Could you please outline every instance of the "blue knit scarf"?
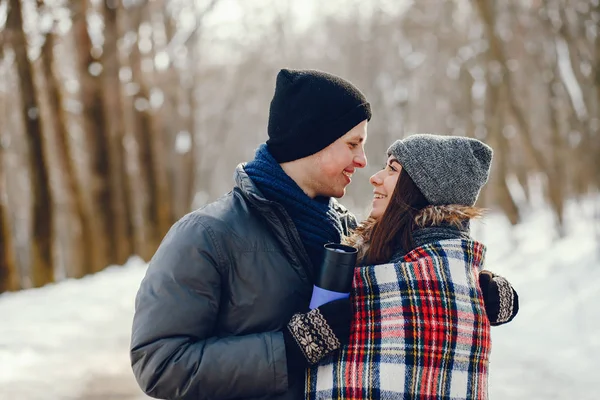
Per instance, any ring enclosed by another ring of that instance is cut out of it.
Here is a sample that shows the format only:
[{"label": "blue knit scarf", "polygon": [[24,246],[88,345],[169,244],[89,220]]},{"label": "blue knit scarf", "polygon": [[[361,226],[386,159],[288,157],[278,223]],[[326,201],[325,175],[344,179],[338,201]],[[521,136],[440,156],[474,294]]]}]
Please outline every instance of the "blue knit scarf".
[{"label": "blue knit scarf", "polygon": [[244,166],[245,171],[258,188],[267,199],[281,204],[285,209],[293,221],[312,263],[316,268],[320,265],[323,255],[323,245],[330,242],[340,243],[343,232],[342,227],[338,213],[330,206],[331,198],[325,197],[310,198],[284,171],[269,152],[264,143],[256,150],[255,158]]}]

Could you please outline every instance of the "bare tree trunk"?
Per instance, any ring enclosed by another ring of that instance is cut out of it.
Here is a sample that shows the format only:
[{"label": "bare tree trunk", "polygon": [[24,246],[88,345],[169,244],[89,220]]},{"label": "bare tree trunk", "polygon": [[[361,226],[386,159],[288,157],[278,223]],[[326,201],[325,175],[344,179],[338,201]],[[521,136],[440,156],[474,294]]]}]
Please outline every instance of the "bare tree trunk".
[{"label": "bare tree trunk", "polygon": [[[196,99],[196,90],[198,83],[198,70],[199,56],[197,47],[199,31],[205,17],[213,11],[219,0],[212,0],[201,10],[196,3],[193,7],[196,24],[194,29],[190,31],[185,39],[181,41],[175,38],[175,28],[172,20],[165,14],[164,21],[168,44],[166,50],[170,52],[176,45],[186,46],[190,51],[190,61],[187,70],[188,76],[178,75],[170,75],[175,80],[184,80],[189,78],[189,84],[181,87],[177,93],[179,104],[185,104],[188,110],[183,126],[189,135],[189,150],[181,154],[175,154],[173,158],[176,166],[171,172],[176,175],[172,181],[177,183],[173,189],[172,215],[177,218],[191,209],[196,192],[197,174],[196,155],[197,149],[196,132],[197,126],[196,115],[198,111],[198,103]],[[175,95],[169,103],[176,104]],[[180,117],[179,109],[175,113]]]},{"label": "bare tree trunk", "polygon": [[[236,109],[237,104],[240,100],[240,92],[244,86],[244,80],[245,76],[241,68],[230,78],[231,84],[229,84],[231,91],[224,87],[223,92],[228,91],[222,109],[222,118],[220,118],[217,126],[211,134],[219,138],[222,143],[227,143],[230,139],[232,128],[232,119],[227,117],[232,112]],[[198,188],[209,194],[209,197],[214,195],[212,185],[212,178],[214,174],[213,168],[217,160],[218,153],[204,150],[200,164],[196,171],[196,180]],[[198,145],[200,146],[208,144],[205,142]]]},{"label": "bare tree trunk", "polygon": [[506,65],[506,57],[500,40],[495,32],[495,26],[494,9],[492,0],[475,0],[475,4],[482,20],[489,45],[488,53],[494,63],[500,67],[499,75],[506,92],[506,96],[508,108],[518,124],[524,146],[538,167],[543,171],[548,170],[547,165],[542,153],[535,147],[528,124],[524,114],[519,106],[512,88],[510,73]]},{"label": "bare tree trunk", "polygon": [[[595,43],[595,76],[596,100],[596,118],[600,119],[600,33],[597,28],[596,32]],[[600,171],[600,127],[595,126],[595,139],[592,141],[595,142],[595,148],[592,154],[593,155],[592,159],[596,162],[592,163],[591,167],[595,167],[595,171]],[[600,189],[600,173],[596,173],[596,189]],[[597,2],[594,10],[598,16],[600,14],[600,3]]]},{"label": "bare tree trunk", "polygon": [[[582,61],[577,48],[577,38],[572,35],[569,30],[568,21],[565,11],[565,5],[558,3],[556,9],[560,15],[561,23],[557,33],[564,42],[567,48],[569,55],[569,62],[577,84],[582,91],[582,100],[586,109],[584,114],[578,117],[578,123],[577,128],[583,135],[585,130],[584,125],[589,119],[589,115],[590,105],[588,101],[589,97],[585,93],[590,91],[588,88],[591,80],[585,77],[581,71]],[[574,109],[576,109],[575,105],[571,96],[568,96],[570,102]]]},{"label": "bare tree trunk", "polygon": [[566,159],[562,155],[565,144],[562,139],[560,133],[560,115],[558,107],[558,94],[556,93],[557,87],[560,83],[556,75],[558,72],[555,68],[555,78],[549,83],[550,105],[549,115],[550,117],[550,125],[552,133],[552,147],[553,151],[552,170],[548,174],[548,187],[550,204],[556,217],[557,227],[560,237],[565,237],[564,222],[564,204],[566,179],[565,174],[565,165]]},{"label": "bare tree trunk", "polygon": [[[46,36],[41,52],[42,67],[49,95],[49,105],[51,112],[51,120],[57,138],[58,162],[65,178],[67,195],[73,206],[73,211],[81,226],[81,236],[76,237],[76,243],[70,246],[72,254],[71,262],[72,266],[67,269],[67,276],[78,278],[82,277],[88,273],[96,257],[96,250],[94,246],[92,222],[92,216],[88,208],[86,208],[82,188],[78,180],[70,143],[65,112],[62,106],[63,100],[56,73],[54,73],[55,64],[54,55],[54,47],[55,39],[54,34],[51,30]],[[38,0],[38,7],[44,6],[44,1]]]},{"label": "bare tree trunk", "polygon": [[92,71],[96,70],[101,67],[97,60],[92,56],[92,45],[87,26],[86,17],[89,0],[81,0],[78,18],[74,18],[73,28],[77,50],[81,98],[83,105],[84,128],[88,141],[92,172],[92,201],[97,231],[95,238],[96,245],[100,248],[99,254],[92,267],[92,271],[96,272],[116,261],[115,250],[120,247],[119,238],[115,231],[114,195],[110,180],[111,173],[110,146],[106,131],[106,123],[105,112],[100,84],[100,79],[92,75]]},{"label": "bare tree trunk", "polygon": [[490,122],[488,126],[490,127],[490,140],[496,150],[494,156],[497,173],[497,196],[499,204],[512,225],[516,225],[521,219],[519,209],[508,187],[509,165],[510,146],[506,138],[502,133],[504,122],[505,103],[504,102],[504,88],[496,86],[488,80],[488,85],[491,85],[491,103],[488,105],[491,110]]},{"label": "bare tree trunk", "polygon": [[499,174],[498,183],[498,189],[497,193],[500,206],[504,212],[504,213],[512,225],[516,225],[520,220],[520,213],[515,201],[511,194],[507,184],[508,170],[507,153],[503,153],[508,149],[508,144],[504,138],[500,137],[497,143],[496,162]]},{"label": "bare tree trunk", "polygon": [[[164,165],[161,161],[160,153],[162,150],[160,133],[156,131],[159,124],[155,121],[149,102],[150,95],[142,67],[142,57],[138,46],[136,43],[132,48],[130,54],[130,61],[133,81],[138,84],[139,90],[134,101],[135,130],[140,154],[140,165],[148,193],[147,207],[145,215],[150,231],[146,249],[141,252],[144,259],[149,259],[158,246],[164,235],[170,227],[171,211]],[[133,12],[134,16],[131,27],[138,32],[144,12],[139,8]]]},{"label": "bare tree trunk", "polygon": [[[493,51],[488,51],[485,56],[486,64],[485,72],[486,84],[485,115],[488,139],[487,139],[494,149],[495,178],[494,193],[499,205],[513,226],[520,221],[520,214],[519,209],[508,187],[507,179],[509,175],[510,165],[508,158],[510,154],[510,146],[507,139],[503,134],[503,130],[507,108],[507,88],[497,76],[498,71],[492,69],[492,65],[497,65],[498,55]],[[488,35],[490,35],[490,29],[488,26]],[[488,188],[486,194],[490,193]]]},{"label": "bare tree trunk", "polygon": [[[168,124],[162,124],[162,134],[166,150],[166,171],[169,178],[170,190],[171,214],[170,218],[172,223],[189,210],[189,206],[187,182],[187,173],[185,159],[189,158],[186,153],[182,155],[177,147],[178,137],[188,131],[192,143],[194,139],[194,132],[189,130],[189,120],[193,112],[191,104],[187,96],[189,92],[183,72],[179,68],[173,67],[161,73],[164,93],[166,100],[160,112],[162,116],[170,119]],[[167,44],[172,41],[176,32],[174,21],[169,13],[161,12],[162,20],[165,30]],[[194,61],[189,61],[184,70],[190,75],[195,73],[196,65]],[[190,58],[195,59],[193,44],[191,54]],[[193,142],[191,148],[193,152]],[[154,13],[158,12],[155,8]],[[167,51],[166,46],[163,50]]]},{"label": "bare tree trunk", "polygon": [[125,125],[121,100],[123,95],[119,75],[120,64],[119,59],[119,52],[117,44],[121,30],[118,22],[118,18],[122,10],[122,6],[111,0],[105,0],[102,8],[104,19],[104,45],[102,57],[102,63],[104,68],[103,79],[103,94],[109,140],[110,153],[114,171],[111,175],[111,189],[113,193],[113,212],[116,219],[114,227],[116,236],[115,259],[116,263],[120,265],[125,263],[129,256],[135,253],[135,230],[133,219],[132,189],[127,168],[127,154],[124,147]]},{"label": "bare tree trunk", "polygon": [[[0,293],[18,290],[21,288],[16,258],[16,254],[11,229],[11,222],[9,217],[10,213],[6,199],[7,195],[4,172],[5,168],[4,159],[4,148],[2,142],[3,135],[0,131]],[[4,58],[5,32],[0,32],[0,61]],[[6,110],[5,99],[2,99],[2,109]],[[2,117],[6,120],[9,111],[6,111]]]},{"label": "bare tree trunk", "polygon": [[[569,125],[580,133],[581,139],[579,143],[573,150],[572,164],[573,174],[572,182],[575,189],[575,194],[579,195],[587,193],[595,178],[594,173],[589,167],[593,163],[590,150],[593,142],[593,124],[589,116],[593,111],[593,77],[585,77],[581,70],[582,61],[578,48],[578,41],[581,35],[574,35],[570,32],[568,20],[565,11],[565,4],[559,1],[553,2],[552,5],[547,1],[545,5],[547,16],[553,11],[548,9],[553,5],[553,9],[560,18],[560,23],[558,27],[552,24],[548,16],[542,18],[553,44],[557,47],[563,42],[569,57],[570,66],[578,86],[582,92],[582,101],[585,109],[580,111],[574,99],[566,90],[568,83],[560,72],[558,66],[558,53],[553,68],[554,84],[563,87],[570,107]],[[559,110],[552,110],[550,125],[553,132],[554,130],[552,118],[556,118],[555,113]],[[554,93],[553,98],[557,101],[560,96]]]},{"label": "bare tree trunk", "polygon": [[[189,151],[182,155],[182,169],[185,179],[183,180],[184,188],[184,197],[183,201],[184,207],[183,213],[187,213],[191,210],[195,194],[196,189],[195,185],[196,181],[196,142],[195,138],[196,134],[196,114],[198,106],[198,103],[196,99],[197,74],[195,70],[191,72],[193,74],[191,87],[187,88],[187,96],[190,109],[190,115],[188,116],[187,127],[190,137],[190,146]],[[193,51],[193,60],[196,60],[197,51]],[[194,61],[192,65],[198,65]]]},{"label": "bare tree trunk", "polygon": [[0,293],[8,291],[14,291],[20,289],[19,275],[17,268],[14,245],[10,227],[9,212],[5,199],[6,191],[4,185],[4,165],[3,154],[4,150],[0,142]]},{"label": "bare tree trunk", "polygon": [[472,94],[472,89],[474,82],[472,75],[470,74],[466,65],[463,65],[460,69],[459,78],[460,88],[459,92],[461,93],[460,101],[457,105],[454,114],[460,116],[463,121],[465,129],[465,135],[469,137],[475,137],[475,127],[476,129],[474,118],[474,104]]},{"label": "bare tree trunk", "polygon": [[42,124],[39,115],[39,105],[33,79],[33,69],[27,54],[27,43],[26,36],[23,30],[23,19],[20,0],[9,0],[9,10],[7,20],[7,28],[10,33],[17,66],[20,87],[21,107],[21,113],[25,124],[29,154],[29,162],[31,171],[33,206],[33,223],[31,249],[32,254],[31,275],[33,287],[39,287],[54,281],[53,254],[53,204],[50,186],[47,162],[43,147]]},{"label": "bare tree trunk", "polygon": [[[198,85],[198,69],[199,61],[198,38],[199,32],[195,32],[189,43],[191,63],[189,67],[191,77],[189,85],[185,90],[187,103],[189,108],[189,113],[186,122],[186,130],[189,132],[190,142],[189,150],[181,156],[184,190],[184,197],[183,201],[184,207],[184,214],[190,211],[195,196],[196,170],[196,129],[196,116],[198,105],[196,94],[196,89]],[[202,22],[200,19],[197,24]]]}]

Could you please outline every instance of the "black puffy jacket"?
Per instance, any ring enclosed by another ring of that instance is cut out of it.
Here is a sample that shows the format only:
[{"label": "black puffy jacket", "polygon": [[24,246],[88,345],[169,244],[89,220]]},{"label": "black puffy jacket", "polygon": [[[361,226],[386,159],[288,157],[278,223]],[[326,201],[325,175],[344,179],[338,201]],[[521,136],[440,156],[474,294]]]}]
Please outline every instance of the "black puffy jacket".
[{"label": "black puffy jacket", "polygon": [[[134,373],[140,386],[148,395],[163,399],[304,399],[303,376],[288,376],[285,347],[281,331],[295,312],[307,309],[311,294],[314,272],[293,223],[282,206],[263,197],[240,165],[236,170],[236,185],[233,190],[216,201],[185,216],[171,228],[152,259],[137,294],[131,341],[131,360]],[[356,221],[353,215],[336,203],[346,230],[355,227]]]}]

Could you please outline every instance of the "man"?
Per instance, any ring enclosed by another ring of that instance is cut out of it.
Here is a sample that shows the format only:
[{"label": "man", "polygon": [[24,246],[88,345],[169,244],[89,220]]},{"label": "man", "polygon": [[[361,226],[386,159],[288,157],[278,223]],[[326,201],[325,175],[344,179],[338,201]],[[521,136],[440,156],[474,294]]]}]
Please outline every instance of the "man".
[{"label": "man", "polygon": [[[142,389],[151,396],[164,399],[300,399],[304,397],[304,369],[347,342],[353,313],[348,299],[329,303],[305,313],[311,296],[313,279],[322,256],[323,244],[338,241],[356,225],[356,219],[333,198],[343,196],[354,172],[367,164],[364,148],[371,112],[369,103],[358,89],[343,79],[323,72],[283,70],[278,74],[269,116],[268,141],[258,149],[254,160],[236,167],[234,189],[214,202],[185,216],[172,227],[152,259],[138,293],[132,333],[131,356],[133,371]],[[485,284],[493,303],[499,301],[499,286],[490,275]],[[498,307],[490,313],[500,313]]]}]

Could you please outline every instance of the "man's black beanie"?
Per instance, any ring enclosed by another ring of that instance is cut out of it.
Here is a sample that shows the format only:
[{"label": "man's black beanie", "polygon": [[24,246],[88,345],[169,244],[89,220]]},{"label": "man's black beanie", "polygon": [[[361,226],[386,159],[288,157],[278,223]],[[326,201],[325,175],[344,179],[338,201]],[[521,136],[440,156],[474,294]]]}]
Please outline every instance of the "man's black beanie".
[{"label": "man's black beanie", "polygon": [[271,102],[268,127],[269,138],[266,143],[269,151],[279,163],[291,161],[309,156],[325,148],[363,121],[371,118],[370,105],[359,89],[344,79],[324,72],[312,70],[296,70],[282,69],[277,76],[274,96]]}]

